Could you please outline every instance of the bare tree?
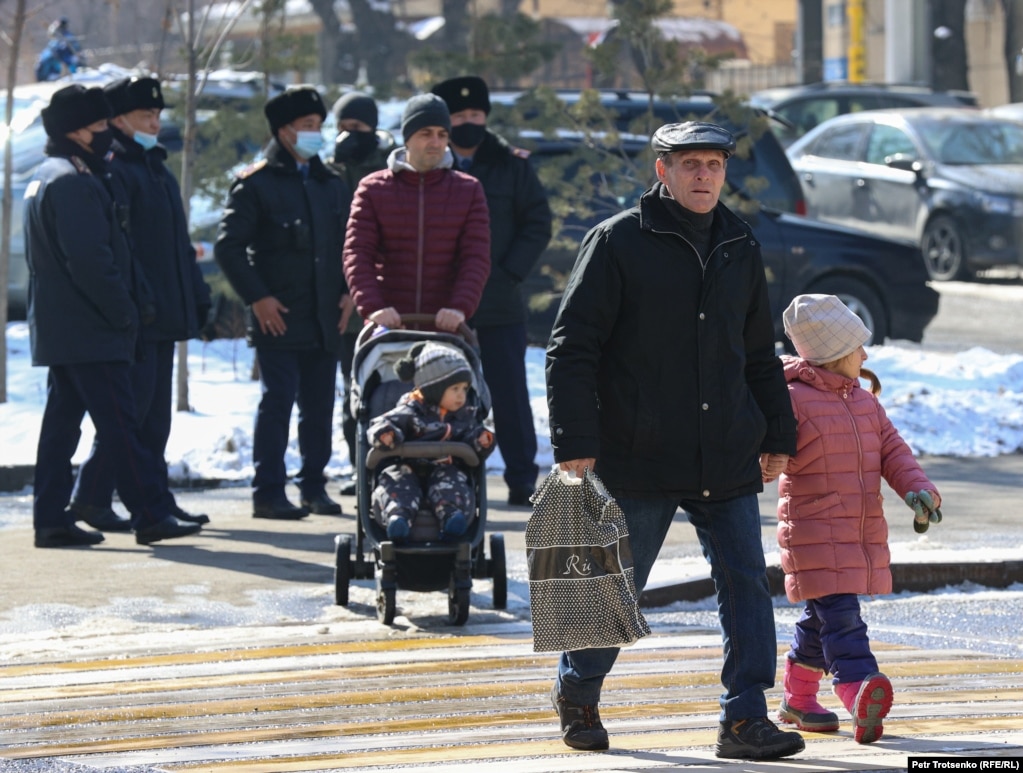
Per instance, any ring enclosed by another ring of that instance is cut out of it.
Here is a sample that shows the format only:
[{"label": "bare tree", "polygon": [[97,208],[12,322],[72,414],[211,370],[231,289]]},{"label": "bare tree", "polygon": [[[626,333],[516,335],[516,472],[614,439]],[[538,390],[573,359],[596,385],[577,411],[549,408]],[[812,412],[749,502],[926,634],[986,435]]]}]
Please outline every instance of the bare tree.
[{"label": "bare tree", "polygon": [[[212,23],[210,19],[213,2],[207,2],[202,17],[196,18],[196,0],[186,0],[186,11],[182,29],[187,65],[181,174],[181,190],[186,222],[190,215],[190,202],[194,187],[194,175],[197,129],[197,99],[205,85],[206,77],[232,27],[254,0],[244,0],[232,14]],[[177,411],[190,411],[188,391],[188,340],[177,343],[177,360],[178,364],[176,388],[177,394],[176,407]],[[206,25],[217,25],[209,43],[203,43]],[[203,64],[200,74],[200,60]]]},{"label": "bare tree", "polygon": [[12,122],[14,101],[13,92],[16,85],[18,61],[26,17],[26,0],[16,0],[13,23],[9,33],[9,56],[7,78],[7,95],[4,120],[5,127],[2,212],[0,226],[0,320],[4,327],[4,336],[0,337],[0,403],[7,403],[7,363],[6,324],[8,316],[8,295],[7,291],[9,274],[12,206],[12,176],[13,152],[10,128]]}]

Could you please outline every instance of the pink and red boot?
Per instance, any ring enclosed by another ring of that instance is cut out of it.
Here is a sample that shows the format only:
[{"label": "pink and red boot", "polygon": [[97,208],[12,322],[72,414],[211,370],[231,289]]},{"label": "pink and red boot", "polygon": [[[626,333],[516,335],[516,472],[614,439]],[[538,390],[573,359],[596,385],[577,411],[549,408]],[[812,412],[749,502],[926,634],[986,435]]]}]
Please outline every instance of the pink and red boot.
[{"label": "pink and red boot", "polygon": [[784,696],[778,714],[779,721],[795,724],[799,730],[815,732],[831,732],[839,729],[839,720],[836,714],[827,710],[819,704],[817,698],[819,683],[823,675],[823,670],[796,662],[786,657],[785,662],[784,687]]},{"label": "pink and red boot", "polygon": [[883,719],[890,711],[893,701],[893,689],[889,680],[883,673],[875,672],[859,682],[839,683],[834,686],[835,692],[852,716],[853,720],[854,740],[858,743],[868,744],[878,740],[883,736]]}]

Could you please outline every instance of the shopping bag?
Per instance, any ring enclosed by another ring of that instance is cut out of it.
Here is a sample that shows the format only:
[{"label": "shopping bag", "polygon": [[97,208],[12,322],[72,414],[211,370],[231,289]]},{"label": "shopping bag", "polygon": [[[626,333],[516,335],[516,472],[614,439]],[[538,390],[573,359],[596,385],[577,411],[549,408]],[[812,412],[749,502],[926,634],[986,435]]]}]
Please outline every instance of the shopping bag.
[{"label": "shopping bag", "polygon": [[589,471],[580,479],[555,467],[533,496],[533,512],[528,521],[525,536],[527,555],[534,652],[625,646],[649,634],[650,630],[639,608],[627,527],[624,513],[596,475]]}]

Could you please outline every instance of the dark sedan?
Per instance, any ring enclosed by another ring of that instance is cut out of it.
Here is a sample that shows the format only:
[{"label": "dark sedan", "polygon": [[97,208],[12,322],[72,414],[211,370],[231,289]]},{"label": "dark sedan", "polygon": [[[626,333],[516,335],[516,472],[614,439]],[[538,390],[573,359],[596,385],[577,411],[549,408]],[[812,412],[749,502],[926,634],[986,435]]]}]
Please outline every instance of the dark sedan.
[{"label": "dark sedan", "polygon": [[867,229],[879,235],[911,241],[920,246],[930,278],[944,280],[969,277],[978,270],[998,265],[1019,265],[1023,231],[1023,125],[967,109],[917,108],[871,111],[832,118],[792,145],[786,152],[803,185],[810,217]]}]

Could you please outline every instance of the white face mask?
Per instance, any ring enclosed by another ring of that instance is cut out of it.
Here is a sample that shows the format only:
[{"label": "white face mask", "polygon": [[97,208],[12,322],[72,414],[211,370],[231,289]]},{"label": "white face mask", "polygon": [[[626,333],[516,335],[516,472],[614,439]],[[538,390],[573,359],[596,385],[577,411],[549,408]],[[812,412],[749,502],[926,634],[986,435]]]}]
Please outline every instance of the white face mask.
[{"label": "white face mask", "polygon": [[158,139],[157,135],[150,134],[139,131],[134,131],[133,140],[143,147],[144,151],[151,149],[157,145]]},{"label": "white face mask", "polygon": [[297,131],[294,147],[295,153],[304,159],[309,159],[318,153],[323,145],[323,136],[321,132],[315,131]]}]

